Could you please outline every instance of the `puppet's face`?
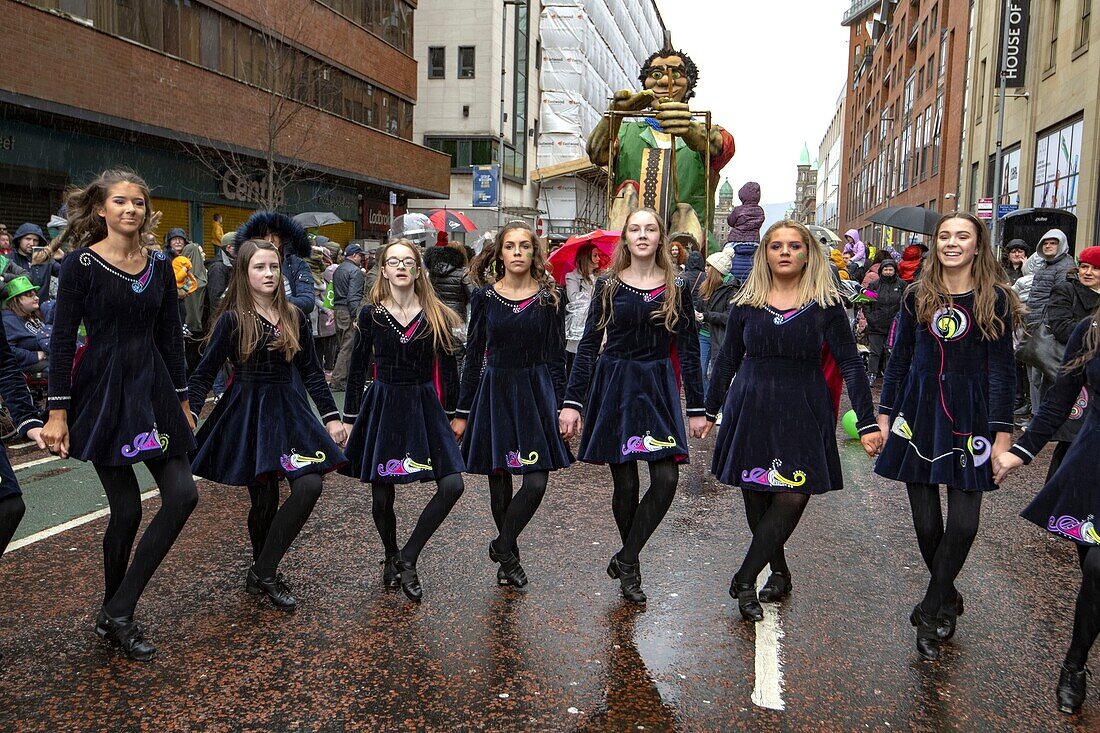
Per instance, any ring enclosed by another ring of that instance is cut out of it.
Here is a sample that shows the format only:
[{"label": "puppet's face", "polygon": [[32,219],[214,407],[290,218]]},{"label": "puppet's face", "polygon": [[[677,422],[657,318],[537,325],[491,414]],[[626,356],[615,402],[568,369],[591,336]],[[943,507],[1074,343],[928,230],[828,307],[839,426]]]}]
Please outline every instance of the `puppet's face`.
[{"label": "puppet's face", "polygon": [[646,69],[645,82],[645,88],[654,92],[659,100],[670,100],[682,103],[688,88],[688,80],[683,59],[675,54],[665,57],[656,57]]}]

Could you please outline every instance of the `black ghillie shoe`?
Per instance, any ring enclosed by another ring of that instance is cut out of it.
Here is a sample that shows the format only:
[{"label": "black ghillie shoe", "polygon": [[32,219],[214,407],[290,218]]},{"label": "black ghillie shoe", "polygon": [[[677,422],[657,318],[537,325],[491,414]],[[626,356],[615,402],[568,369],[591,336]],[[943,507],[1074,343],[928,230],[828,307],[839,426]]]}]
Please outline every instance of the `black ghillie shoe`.
[{"label": "black ghillie shoe", "polygon": [[940,645],[941,641],[937,629],[938,621],[936,617],[926,616],[919,604],[914,609],[910,617],[910,621],[917,629],[916,647],[918,652],[924,660],[933,661],[939,660],[940,655]]},{"label": "black ghillie shoe", "polygon": [[265,594],[276,609],[286,612],[293,612],[297,609],[298,603],[296,599],[291,593],[290,589],[282,573],[277,573],[272,577],[261,578],[255,573],[254,569],[250,568],[246,580],[246,591],[251,595]]},{"label": "black ghillie shoe", "polygon": [[398,572],[400,585],[401,589],[408,598],[415,602],[420,602],[422,598],[423,594],[415,566],[400,558],[395,558],[395,566]]},{"label": "black ghillie shoe", "polygon": [[759,592],[759,601],[763,603],[776,603],[790,595],[792,588],[792,583],[789,573],[772,572],[764,585]]},{"label": "black ghillie shoe", "polygon": [[400,581],[397,569],[395,564],[396,554],[387,558],[382,562],[383,568],[383,575],[382,573],[383,584],[386,589],[395,590],[400,587]]},{"label": "black ghillie shoe", "polygon": [[737,600],[740,613],[745,620],[756,623],[764,620],[764,613],[759,601],[754,583],[739,583],[734,579],[731,584],[729,592],[732,597]]},{"label": "black ghillie shoe", "polygon": [[498,585],[509,585],[519,588],[523,587],[528,583],[528,579],[515,554],[511,553],[503,555],[495,550],[492,541],[489,545],[489,556],[492,561],[500,564],[497,574]]},{"label": "black ghillie shoe", "polygon": [[609,564],[607,571],[610,577],[619,580],[621,595],[627,601],[638,604],[643,604],[647,603],[647,597],[640,587],[641,581],[640,564],[630,564],[621,562],[617,556],[613,556]]},{"label": "black ghillie shoe", "polygon": [[1086,695],[1086,677],[1089,673],[1089,669],[1072,670],[1062,664],[1056,691],[1056,697],[1058,708],[1061,712],[1068,714],[1075,714],[1082,705]]},{"label": "black ghillie shoe", "polygon": [[119,645],[129,658],[136,661],[146,662],[152,660],[156,653],[156,649],[151,643],[144,639],[144,631],[140,625],[134,621],[132,617],[120,618],[109,617],[102,609],[96,618],[95,633],[109,642]]}]

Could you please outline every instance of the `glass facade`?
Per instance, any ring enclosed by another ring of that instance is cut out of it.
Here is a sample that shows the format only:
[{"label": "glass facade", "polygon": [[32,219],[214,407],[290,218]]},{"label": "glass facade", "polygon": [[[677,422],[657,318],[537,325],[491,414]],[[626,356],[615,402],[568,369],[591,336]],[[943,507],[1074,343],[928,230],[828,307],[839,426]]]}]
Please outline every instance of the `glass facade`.
[{"label": "glass facade", "polygon": [[[411,57],[413,53],[413,7],[401,0],[317,0],[322,4],[329,7]],[[307,0],[297,0],[302,3]]]},{"label": "glass facade", "polygon": [[1066,209],[1072,212],[1076,210],[1084,120],[1077,119],[1038,136],[1035,163],[1033,206],[1037,207]]}]

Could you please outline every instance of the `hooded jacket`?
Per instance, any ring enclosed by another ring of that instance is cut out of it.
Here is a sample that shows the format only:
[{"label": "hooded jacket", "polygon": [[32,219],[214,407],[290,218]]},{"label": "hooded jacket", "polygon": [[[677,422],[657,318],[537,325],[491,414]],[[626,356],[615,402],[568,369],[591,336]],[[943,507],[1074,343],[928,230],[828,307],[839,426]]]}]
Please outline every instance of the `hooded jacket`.
[{"label": "hooded jacket", "polygon": [[32,264],[32,257],[19,252],[18,241],[25,236],[33,234],[38,238],[38,246],[48,246],[49,242],[40,226],[30,223],[23,223],[16,231],[12,238],[12,251],[7,257],[10,264],[5,267],[0,275],[3,281],[7,282],[21,274],[26,274],[33,284],[39,288],[41,304],[51,299],[51,279],[60,275],[60,262],[51,259],[44,263],[36,265]]},{"label": "hooded jacket", "polygon": [[1022,267],[1023,275],[1013,284],[1013,288],[1023,303],[1028,303],[1032,284],[1036,272],[1040,262],[1029,257],[1024,263]]},{"label": "hooded jacket", "polygon": [[759,204],[761,196],[760,184],[750,181],[743,185],[737,194],[742,204],[733,208],[727,218],[730,229],[727,242],[747,242],[758,243],[761,237],[760,229],[765,220],[765,212]]},{"label": "hooded jacket", "polygon": [[852,263],[862,263],[866,261],[867,257],[867,249],[865,244],[861,241],[858,230],[851,229],[844,233],[846,237],[852,238],[853,242],[846,242],[842,253],[851,255]]},{"label": "hooded jacket", "polygon": [[923,249],[918,245],[907,245],[903,252],[902,259],[898,264],[898,274],[901,279],[907,283],[913,280],[920,268],[923,261]]},{"label": "hooded jacket", "polygon": [[289,302],[296,306],[308,315],[315,307],[315,296],[312,276],[307,260],[310,254],[310,244],[305,228],[284,214],[272,211],[257,211],[237,230],[235,244],[237,253],[245,241],[255,238],[262,238],[270,232],[278,235],[282,244],[282,271],[285,291]]},{"label": "hooded jacket", "polygon": [[844,259],[843,254],[838,249],[830,249],[829,256],[830,260],[837,270],[838,277],[842,280],[851,280],[847,268],[847,264]]},{"label": "hooded jacket", "polygon": [[[892,321],[900,309],[907,285],[898,275],[895,263],[891,260],[884,260],[879,266],[879,277],[867,290],[876,293],[876,300],[864,306],[868,333],[884,335],[888,334]],[[882,270],[888,266],[894,267],[895,273],[889,276],[881,275]]]},{"label": "hooded jacket", "polygon": [[427,248],[424,254],[424,265],[428,272],[429,278],[440,299],[458,315],[461,320],[465,322],[467,315],[467,307],[471,296],[475,289],[467,274],[463,253],[449,246],[439,247],[434,246]]},{"label": "hooded jacket", "polygon": [[682,275],[686,284],[691,290],[692,300],[695,306],[696,310],[701,310],[699,299],[699,290],[705,278],[705,269],[706,265],[704,257],[701,253],[693,251],[688,256],[685,268]]},{"label": "hooded jacket", "polygon": [[1041,247],[1037,247],[1029,260],[1035,259],[1037,265],[1028,300],[1028,313],[1026,319],[1027,324],[1037,324],[1043,320],[1043,312],[1050,298],[1051,291],[1059,283],[1065,280],[1066,274],[1075,267],[1074,259],[1069,253],[1068,239],[1060,229],[1051,229],[1038,240],[1055,239],[1060,243],[1054,255],[1047,257],[1042,254]]},{"label": "hooded jacket", "polygon": [[1066,279],[1056,285],[1050,295],[1044,318],[1056,339],[1064,345],[1068,342],[1070,334],[1081,320],[1095,311],[1100,301],[1100,294],[1075,279]]}]

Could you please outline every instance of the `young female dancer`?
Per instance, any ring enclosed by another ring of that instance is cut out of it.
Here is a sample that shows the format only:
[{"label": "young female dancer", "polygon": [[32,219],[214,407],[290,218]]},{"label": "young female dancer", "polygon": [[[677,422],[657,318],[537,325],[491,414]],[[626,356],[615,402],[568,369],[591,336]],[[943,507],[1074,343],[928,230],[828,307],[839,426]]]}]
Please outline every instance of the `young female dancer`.
[{"label": "young female dancer", "polygon": [[[108,170],[85,188],[72,191],[67,198],[68,225],[63,238],[80,246],[65,258],[61,271],[51,347],[49,385],[49,418],[42,435],[51,452],[93,463],[109,501],[111,516],[104,537],[105,597],[95,625],[96,633],[120,645],[129,658],[148,662],[156,651],[132,616],[141,593],[170,548],[199,500],[186,454],[195,448],[186,384],[184,348],[174,275],[164,252],[143,247],[150,193],[145,181],[131,172]],[[131,551],[141,520],[141,488],[131,465],[144,461],[160,488],[161,504],[130,560]],[[82,322],[88,336],[84,347],[76,354],[77,330]]]},{"label": "young female dancer", "polygon": [[[734,296],[707,398],[707,419],[713,424],[720,409],[724,419],[713,450],[712,473],[723,483],[741,487],[752,540],[739,570],[734,574],[730,589],[744,619],[759,622],[764,616],[760,601],[775,602],[792,592],[792,582],[783,547],[797,526],[810,496],[844,488],[835,432],[836,414],[822,367],[823,354],[827,348],[842,373],[857,416],[862,445],[873,458],[884,441],[874,417],[873,400],[842,302],[835,288],[824,253],[804,225],[786,219],[769,227],[755,253],[751,274],[742,289]],[[754,581],[767,564],[772,572],[758,597]]]},{"label": "young female dancer", "polygon": [[[566,441],[582,430],[580,410],[585,410],[585,426],[577,457],[585,462],[610,464],[614,487],[612,509],[624,547],[610,559],[607,573],[620,581],[622,596],[635,604],[647,601],[641,586],[639,553],[672,504],[678,480],[678,462],[688,461],[687,435],[680,406],[678,378],[682,375],[691,437],[701,437],[705,427],[698,340],[691,297],[671,256],[663,223],[652,209],[639,209],[628,216],[608,274],[597,281],[586,325],[570,378],[558,425]],[[651,486],[639,503],[638,460],[648,461]],[[599,351],[606,333],[606,345]]]},{"label": "young female dancer", "polygon": [[[1083,578],[1077,599],[1071,643],[1061,667],[1056,696],[1059,709],[1066,713],[1075,713],[1084,701],[1086,690],[1086,662],[1091,648],[1100,634],[1100,531],[1096,519],[1100,514],[1100,485],[1096,480],[1096,456],[1100,448],[1100,408],[1094,398],[1089,402],[1082,428],[1069,448],[1061,465],[1021,515],[1051,533],[1075,542]],[[1076,326],[1069,339],[1062,368],[1024,434],[1010,449],[993,460],[994,479],[998,484],[1014,469],[1033,460],[1068,417],[1082,410],[1081,389],[1086,386],[1094,395],[1100,392],[1100,309]]]},{"label": "young female dancer", "polygon": [[[545,247],[525,223],[507,224],[471,263],[471,273],[479,288],[471,298],[471,315],[457,416],[451,423],[454,434],[463,441],[462,450],[468,473],[488,475],[491,509],[499,536],[488,545],[490,558],[499,564],[498,583],[522,587],[529,581],[518,559],[517,538],[542,502],[550,471],[570,466],[573,460],[559,433],[556,417],[565,388],[565,351],[562,300],[547,269]],[[523,475],[520,491],[513,497],[512,474]],[[491,270],[495,283],[484,283],[486,270]]]},{"label": "young female dancer", "polygon": [[[21,371],[6,339],[0,339],[0,394],[14,421],[20,434],[36,443],[39,448],[46,449],[46,443],[41,439],[42,425],[38,412]],[[2,556],[25,512],[25,505],[22,499],[19,485],[5,449],[0,444],[0,556]]]},{"label": "young female dancer", "polygon": [[[247,524],[253,550],[253,563],[246,576],[246,590],[253,595],[266,594],[277,609],[292,612],[298,605],[277,565],[308,519],[322,491],[322,475],[347,463],[339,447],[346,441],[346,432],[317,357],[308,317],[288,301],[282,286],[279,250],[265,240],[248,240],[242,244],[214,327],[201,360],[190,382],[188,398],[191,405],[203,404],[221,367],[228,359],[234,367],[228,388],[197,434],[198,450],[193,459],[193,473],[219,483],[247,487],[252,501]],[[279,477],[289,480],[291,496],[279,507]],[[324,431],[309,406],[306,390],[320,410]]]},{"label": "young female dancer", "polygon": [[[944,215],[936,229],[934,251],[902,302],[894,349],[884,377],[878,421],[887,439],[874,471],[880,475],[906,483],[920,552],[931,574],[924,598],[914,609],[909,620],[917,629],[917,650],[925,659],[938,660],[941,642],[951,638],[964,603],[954,584],[977,533],[982,494],[994,488],[990,460],[1010,448],[1016,375],[1011,336],[1020,306],[994,257],[985,225],[968,212]],[[938,485],[947,485],[948,516],[944,524]]]},{"label": "young female dancer", "polygon": [[[445,520],[463,492],[463,460],[447,418],[453,416],[458,393],[458,374],[451,334],[459,319],[436,295],[423,269],[420,251],[410,241],[401,239],[388,243],[379,254],[380,275],[371,290],[368,304],[360,311],[350,367],[344,419],[354,422],[346,450],[349,463],[340,471],[372,485],[372,514],[385,549],[383,580],[387,588],[399,586],[411,600],[420,601],[423,593],[416,570],[417,559],[426,542]],[[407,543],[399,549],[396,541],[395,484],[436,480],[438,489],[423,511]],[[374,380],[364,395],[367,369],[373,355],[375,366]]]}]

